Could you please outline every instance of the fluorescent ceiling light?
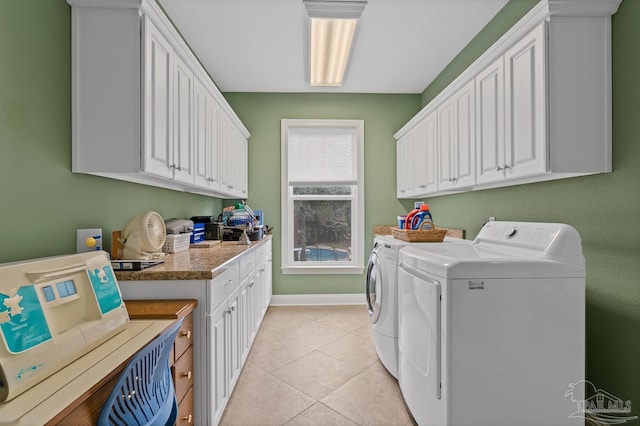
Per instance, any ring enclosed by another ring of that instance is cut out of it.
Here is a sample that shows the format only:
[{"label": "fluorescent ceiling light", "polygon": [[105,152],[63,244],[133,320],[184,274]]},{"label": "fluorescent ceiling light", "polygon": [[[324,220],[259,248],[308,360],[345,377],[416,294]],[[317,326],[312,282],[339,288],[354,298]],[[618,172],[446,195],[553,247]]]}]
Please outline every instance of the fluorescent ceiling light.
[{"label": "fluorescent ceiling light", "polygon": [[309,18],[308,25],[308,52],[307,57],[310,76],[309,82],[311,86],[341,86],[351,50],[358,21],[367,1],[337,1],[303,0]]}]

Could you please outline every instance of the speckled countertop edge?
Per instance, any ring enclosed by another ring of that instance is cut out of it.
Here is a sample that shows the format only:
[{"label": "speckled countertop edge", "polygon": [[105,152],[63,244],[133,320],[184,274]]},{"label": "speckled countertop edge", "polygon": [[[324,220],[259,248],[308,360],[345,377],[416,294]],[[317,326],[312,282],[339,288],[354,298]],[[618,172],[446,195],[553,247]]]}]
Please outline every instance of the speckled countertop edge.
[{"label": "speckled countertop edge", "polygon": [[234,241],[226,241],[209,248],[192,248],[186,251],[173,254],[169,254],[161,259],[164,263],[142,271],[115,271],[116,278],[120,281],[172,280],[209,280],[214,278],[225,271],[224,265],[251,249],[255,248],[271,240],[272,236],[268,235],[259,241],[252,241],[250,245],[241,245]]}]

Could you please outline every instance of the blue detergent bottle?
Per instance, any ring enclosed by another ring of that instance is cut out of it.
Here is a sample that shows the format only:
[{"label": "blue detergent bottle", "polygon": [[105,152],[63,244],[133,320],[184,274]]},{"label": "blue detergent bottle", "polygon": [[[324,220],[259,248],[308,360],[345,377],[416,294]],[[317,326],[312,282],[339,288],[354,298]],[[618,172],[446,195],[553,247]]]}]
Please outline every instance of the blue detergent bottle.
[{"label": "blue detergent bottle", "polygon": [[429,230],[434,229],[433,220],[429,208],[428,204],[423,204],[420,208],[420,210],[411,217],[410,229],[416,230],[418,229]]}]

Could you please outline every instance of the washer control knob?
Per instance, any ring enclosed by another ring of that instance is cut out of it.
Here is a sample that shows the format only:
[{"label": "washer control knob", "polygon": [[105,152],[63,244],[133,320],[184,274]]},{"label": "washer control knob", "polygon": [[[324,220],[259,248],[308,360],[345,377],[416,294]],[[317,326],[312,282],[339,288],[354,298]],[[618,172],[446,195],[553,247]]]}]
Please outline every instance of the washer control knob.
[{"label": "washer control knob", "polygon": [[504,234],[505,238],[509,239],[515,237],[518,231],[518,227],[514,226],[511,226],[506,229]]}]

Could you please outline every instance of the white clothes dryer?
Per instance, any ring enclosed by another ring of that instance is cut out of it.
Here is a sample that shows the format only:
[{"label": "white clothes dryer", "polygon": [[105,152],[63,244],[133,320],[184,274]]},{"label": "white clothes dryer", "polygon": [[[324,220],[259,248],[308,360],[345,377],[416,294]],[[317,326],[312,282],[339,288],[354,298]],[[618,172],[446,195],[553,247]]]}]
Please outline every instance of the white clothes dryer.
[{"label": "white clothes dryer", "polygon": [[397,239],[390,235],[381,235],[374,238],[373,249],[368,262],[365,293],[372,327],[375,347],[379,358],[387,370],[396,378],[398,377],[398,327],[397,294],[398,257],[401,248],[407,246],[437,245],[453,243],[463,243],[471,244],[470,240],[449,237],[445,237],[443,243],[411,243]]},{"label": "white clothes dryer", "polygon": [[585,345],[585,264],[579,235],[573,227],[561,224],[511,222],[488,222],[471,244],[404,247],[399,254],[398,294],[399,310],[399,383],[405,403],[419,426],[532,424],[541,425],[584,425],[584,418],[576,415],[576,402],[584,401]]}]

